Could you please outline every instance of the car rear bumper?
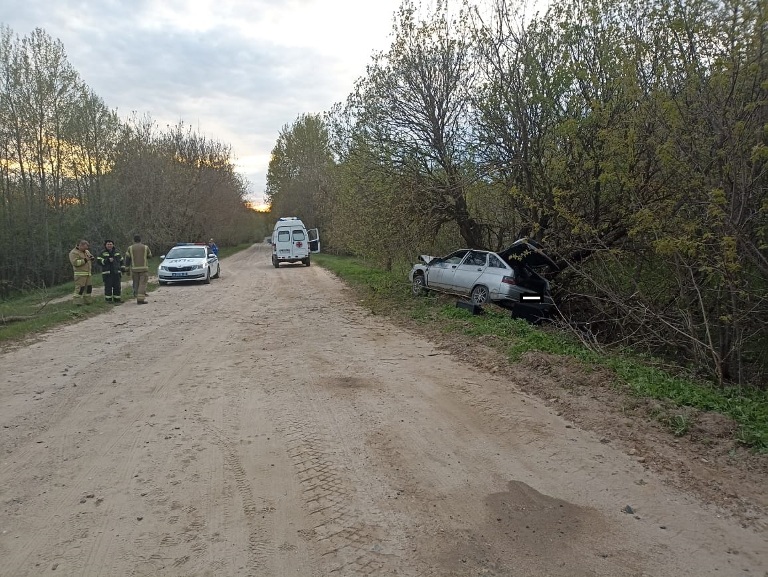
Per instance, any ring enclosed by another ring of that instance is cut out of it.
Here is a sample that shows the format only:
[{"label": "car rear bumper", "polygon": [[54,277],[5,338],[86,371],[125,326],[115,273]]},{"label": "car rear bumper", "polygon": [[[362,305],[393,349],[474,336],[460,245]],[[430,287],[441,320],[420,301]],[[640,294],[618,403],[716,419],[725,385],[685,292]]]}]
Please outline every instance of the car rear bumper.
[{"label": "car rear bumper", "polygon": [[538,295],[535,293],[525,293],[513,292],[502,295],[498,299],[492,298],[501,306],[508,309],[518,308],[521,309],[537,310],[543,312],[548,311],[555,305],[550,295]]}]

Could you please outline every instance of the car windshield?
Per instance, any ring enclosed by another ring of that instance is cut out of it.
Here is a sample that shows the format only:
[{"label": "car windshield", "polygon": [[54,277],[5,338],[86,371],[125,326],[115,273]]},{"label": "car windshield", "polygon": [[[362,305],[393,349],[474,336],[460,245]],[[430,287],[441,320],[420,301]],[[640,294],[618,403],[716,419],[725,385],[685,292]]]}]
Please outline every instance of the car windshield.
[{"label": "car windshield", "polygon": [[170,250],[166,256],[166,258],[171,259],[198,258],[206,258],[206,252],[204,247],[175,247]]}]

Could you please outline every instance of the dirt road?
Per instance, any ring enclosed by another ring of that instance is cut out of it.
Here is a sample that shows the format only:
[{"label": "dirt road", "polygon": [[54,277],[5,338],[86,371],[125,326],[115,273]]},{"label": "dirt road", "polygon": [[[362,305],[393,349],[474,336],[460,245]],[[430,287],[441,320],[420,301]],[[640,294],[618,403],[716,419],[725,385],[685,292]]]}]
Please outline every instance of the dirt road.
[{"label": "dirt road", "polygon": [[223,261],[223,278],[209,285],[167,286],[151,294],[149,307],[126,303],[101,316],[55,330],[38,341],[0,353],[0,576],[360,576],[627,576],[768,576],[768,550],[764,519],[747,529],[668,485],[630,457],[563,420],[508,379],[456,361],[443,349],[359,309],[338,280],[318,266],[272,268],[265,246],[256,246]]}]

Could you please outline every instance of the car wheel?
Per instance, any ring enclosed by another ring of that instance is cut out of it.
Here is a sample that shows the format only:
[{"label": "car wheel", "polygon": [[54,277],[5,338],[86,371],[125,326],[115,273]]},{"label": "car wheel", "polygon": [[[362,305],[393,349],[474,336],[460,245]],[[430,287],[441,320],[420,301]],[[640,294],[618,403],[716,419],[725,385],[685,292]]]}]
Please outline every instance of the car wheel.
[{"label": "car wheel", "polygon": [[206,276],[204,282],[206,284],[210,284],[211,281],[210,268],[208,268],[206,274]]},{"label": "car wheel", "polygon": [[310,265],[310,258],[307,258],[302,261],[305,266],[309,267]]},{"label": "car wheel", "polygon": [[478,305],[482,305],[488,303],[490,299],[488,289],[482,285],[478,285],[473,288],[471,295],[471,299],[474,304]]},{"label": "car wheel", "polygon": [[272,259],[272,263],[274,267],[275,268],[279,268],[279,263],[275,257],[273,255]]},{"label": "car wheel", "polygon": [[165,286],[167,283],[164,281],[158,281],[159,286]]},{"label": "car wheel", "polygon": [[217,279],[220,278],[220,265],[217,265],[217,271],[215,275],[211,278]]},{"label": "car wheel", "polygon": [[415,296],[421,296],[425,295],[428,291],[425,285],[425,279],[423,274],[418,274],[413,277],[412,286],[412,294]]}]

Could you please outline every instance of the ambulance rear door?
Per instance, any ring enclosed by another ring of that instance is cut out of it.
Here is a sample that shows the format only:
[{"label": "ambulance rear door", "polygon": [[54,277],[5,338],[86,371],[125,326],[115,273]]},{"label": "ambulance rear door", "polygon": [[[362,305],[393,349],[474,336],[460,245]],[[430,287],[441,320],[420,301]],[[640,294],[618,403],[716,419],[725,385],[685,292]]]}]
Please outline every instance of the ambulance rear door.
[{"label": "ambulance rear door", "polygon": [[310,252],[315,253],[320,253],[320,243],[319,232],[317,228],[307,230]]}]

